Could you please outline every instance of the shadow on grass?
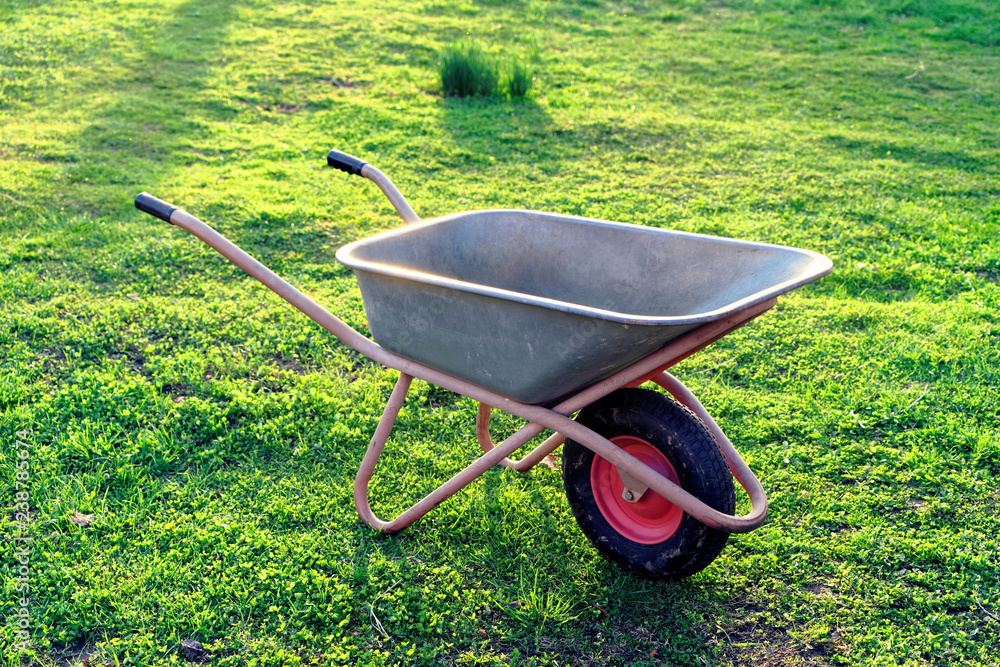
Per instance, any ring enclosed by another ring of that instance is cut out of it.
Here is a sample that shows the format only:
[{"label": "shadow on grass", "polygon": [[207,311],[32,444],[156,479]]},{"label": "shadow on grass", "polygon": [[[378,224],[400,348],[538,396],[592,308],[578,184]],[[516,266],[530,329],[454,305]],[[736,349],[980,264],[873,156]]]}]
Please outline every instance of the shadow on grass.
[{"label": "shadow on grass", "polygon": [[[562,493],[556,472],[537,470],[525,475],[495,469],[475,482],[480,490],[475,499],[451,498],[420,522],[394,536],[372,536],[371,558],[386,557],[456,563],[471,580],[491,591],[496,604],[480,610],[484,637],[494,652],[530,659],[556,653],[584,664],[711,664],[719,616],[747,605],[738,588],[726,585],[723,572],[713,569],[679,582],[649,580],[629,575],[599,555],[581,535],[564,502],[549,495]],[[407,493],[407,500],[399,503],[399,489],[379,488],[373,507],[388,517],[387,503],[398,511],[415,498]],[[451,471],[437,470],[441,482]],[[539,552],[562,557],[541,559]]]},{"label": "shadow on grass", "polygon": [[[284,107],[280,83],[265,77],[251,83],[243,98],[218,96],[213,79],[226,59],[228,30],[238,19],[240,2],[229,0],[190,0],[179,5],[161,21],[140,20],[126,33],[120,51],[127,67],[95,97],[78,131],[60,138],[63,145],[42,159],[61,162],[77,199],[64,202],[68,208],[86,211],[95,222],[113,212],[125,212],[132,219],[153,225],[157,224],[132,210],[132,197],[144,190],[168,200],[195,184],[183,183],[178,175],[193,165],[214,166],[247,152],[242,146],[209,141],[217,124],[229,122],[256,108]],[[161,277],[180,280],[186,272],[200,268],[206,256],[215,263],[215,255],[193,245],[181,235],[156,234],[133,241],[112,259],[124,258],[112,268],[94,266],[91,257],[71,253],[62,264],[77,264],[98,283],[110,286]],[[235,239],[249,244],[251,253],[265,240],[273,256],[286,251],[313,251],[325,244],[336,245],[337,236],[328,229],[319,233],[303,227],[309,216],[299,208],[260,212],[243,224]],[[251,216],[246,210],[234,216],[241,202],[199,206],[198,213],[209,220]],[[332,263],[332,250],[322,253],[323,259]]]},{"label": "shadow on grass", "polygon": [[[130,205],[131,201],[120,201],[121,186],[126,185],[152,190],[167,182],[176,167],[174,153],[178,147],[188,148],[204,130],[206,120],[228,120],[238,112],[240,107],[206,97],[203,93],[205,79],[220,62],[227,26],[237,19],[236,3],[231,0],[192,0],[181,5],[163,21],[155,24],[139,21],[135,30],[126,34],[127,44],[122,48],[127,64],[119,80],[109,82],[103,95],[97,94],[89,114],[90,120],[75,137],[66,137],[69,182],[88,182],[88,201],[82,207],[98,214]],[[192,151],[192,159],[219,159],[214,155],[196,155]]]},{"label": "shadow on grass", "polygon": [[538,138],[547,136],[552,133],[553,123],[548,113],[531,98],[513,100],[485,97],[472,97],[468,98],[448,97],[441,102],[440,123],[455,143],[463,149],[455,154],[466,163],[453,165],[459,167],[489,164],[491,158],[505,162],[524,161],[536,162],[548,152],[544,149],[538,151]]},{"label": "shadow on grass", "polygon": [[827,135],[822,139],[831,147],[852,153],[858,159],[873,159],[884,158],[936,167],[951,167],[972,173],[978,173],[993,166],[985,161],[966,154],[949,151],[935,151],[916,146],[874,141],[866,141],[842,135]]},{"label": "shadow on grass", "polygon": [[711,131],[681,122],[653,126],[623,118],[618,124],[611,122],[575,122],[565,125],[556,122],[545,108],[529,97],[523,100],[512,101],[477,98],[446,98],[441,105],[440,122],[464,156],[467,166],[489,166],[494,160],[509,165],[523,162],[546,173],[552,173],[578,160],[592,160],[596,154],[613,162],[640,165],[654,160],[653,156],[683,152],[701,151],[712,144],[714,138]]}]

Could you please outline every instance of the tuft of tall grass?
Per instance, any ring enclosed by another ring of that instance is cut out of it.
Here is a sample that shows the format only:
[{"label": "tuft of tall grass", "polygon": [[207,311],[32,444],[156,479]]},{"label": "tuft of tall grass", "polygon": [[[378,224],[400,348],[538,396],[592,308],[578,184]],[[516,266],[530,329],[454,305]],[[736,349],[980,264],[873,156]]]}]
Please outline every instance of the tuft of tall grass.
[{"label": "tuft of tall grass", "polygon": [[506,79],[505,86],[508,93],[511,98],[522,98],[526,96],[532,85],[533,81],[533,77],[531,71],[526,65],[519,61],[515,61],[511,63]]},{"label": "tuft of tall grass", "polygon": [[473,96],[491,96],[498,93],[498,79],[495,62],[475,44],[470,43],[449,47],[445,52],[441,60],[440,71],[442,89],[445,95],[462,97]]}]

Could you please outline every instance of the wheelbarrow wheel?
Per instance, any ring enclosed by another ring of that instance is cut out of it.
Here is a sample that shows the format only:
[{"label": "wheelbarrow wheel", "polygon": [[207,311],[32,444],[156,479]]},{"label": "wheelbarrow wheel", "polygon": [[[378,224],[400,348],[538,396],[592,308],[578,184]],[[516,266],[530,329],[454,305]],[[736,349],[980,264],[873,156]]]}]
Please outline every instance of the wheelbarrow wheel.
[{"label": "wheelbarrow wheel", "polygon": [[[647,490],[633,503],[625,499],[624,485],[615,467],[575,441],[567,440],[563,452],[563,479],[569,504],[583,533],[601,553],[627,571],[643,577],[676,580],[692,575],[706,567],[720,554],[728,539],[727,533],[710,528],[651,490]],[[575,420],[606,438],[716,510],[729,514],[735,513],[735,494],[732,477],[726,460],[710,431],[694,414],[671,398],[657,392],[641,389],[621,389],[580,411]]]}]

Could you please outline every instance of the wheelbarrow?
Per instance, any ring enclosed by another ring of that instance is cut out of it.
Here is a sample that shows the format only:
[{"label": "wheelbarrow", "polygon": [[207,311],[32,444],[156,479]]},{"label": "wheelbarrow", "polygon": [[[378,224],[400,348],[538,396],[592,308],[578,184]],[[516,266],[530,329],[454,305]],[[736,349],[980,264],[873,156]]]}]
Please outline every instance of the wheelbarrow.
[{"label": "wheelbarrow", "polygon": [[[765,521],[768,500],[761,484],[703,405],[666,369],[772,308],[778,296],[830,273],[830,259],[805,250],[535,211],[493,210],[462,212],[422,222],[390,179],[367,162],[336,150],[328,154],[328,165],[373,180],[408,225],[342,246],[336,259],[355,270],[373,340],[363,336],[192,215],[145,192],[135,197],[136,208],[191,232],[353,349],[400,373],[362,461],[354,485],[354,503],[363,522],[382,533],[394,533],[407,527],[496,464],[526,472],[563,445],[562,470],[569,505],[583,533],[603,555],[629,572],[643,577],[677,579],[699,572],[720,554],[730,534],[753,531]],[[484,452],[467,467],[393,519],[383,521],[369,507],[368,485],[414,377],[478,401],[476,436]],[[490,416],[494,408],[527,420],[527,424],[497,445],[490,435]],[[749,496],[749,513],[735,516],[734,476]],[[547,429],[553,433],[519,460],[508,458]],[[669,394],[638,387],[651,381]]]}]

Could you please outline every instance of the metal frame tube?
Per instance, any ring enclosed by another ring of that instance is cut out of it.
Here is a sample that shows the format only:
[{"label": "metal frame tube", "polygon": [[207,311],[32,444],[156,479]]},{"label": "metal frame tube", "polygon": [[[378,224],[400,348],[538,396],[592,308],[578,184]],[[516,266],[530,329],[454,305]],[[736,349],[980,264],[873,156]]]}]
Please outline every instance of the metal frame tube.
[{"label": "metal frame tube", "polygon": [[702,404],[684,384],[670,373],[664,371],[652,380],[672,395],[702,420],[712,433],[729,464],[732,474],[749,496],[751,503],[751,511],[745,517],[748,523],[763,522],[767,512],[768,502],[765,491],[755,475],[734,447],[732,443]]},{"label": "metal frame tube", "polygon": [[360,175],[370,180],[377,185],[393,206],[404,222],[408,224],[421,221],[419,217],[415,212],[402,194],[387,176],[379,170],[370,164],[365,163],[360,170]]}]

